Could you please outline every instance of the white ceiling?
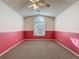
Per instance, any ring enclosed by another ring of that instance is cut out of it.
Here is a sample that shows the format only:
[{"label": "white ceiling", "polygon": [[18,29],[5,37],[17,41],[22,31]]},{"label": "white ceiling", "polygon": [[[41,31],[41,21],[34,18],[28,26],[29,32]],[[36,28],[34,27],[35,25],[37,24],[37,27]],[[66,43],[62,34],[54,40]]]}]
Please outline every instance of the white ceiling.
[{"label": "white ceiling", "polygon": [[1,0],[8,5],[19,13],[23,16],[26,17],[26,16],[30,16],[39,14],[49,16],[56,17],[58,15],[71,5],[77,1],[78,0],[45,0],[45,4],[46,3],[50,4],[50,7],[46,7],[42,8],[41,6],[40,11],[38,14],[37,10],[34,10],[31,8],[26,7],[30,4],[25,3],[28,1],[26,0]]}]

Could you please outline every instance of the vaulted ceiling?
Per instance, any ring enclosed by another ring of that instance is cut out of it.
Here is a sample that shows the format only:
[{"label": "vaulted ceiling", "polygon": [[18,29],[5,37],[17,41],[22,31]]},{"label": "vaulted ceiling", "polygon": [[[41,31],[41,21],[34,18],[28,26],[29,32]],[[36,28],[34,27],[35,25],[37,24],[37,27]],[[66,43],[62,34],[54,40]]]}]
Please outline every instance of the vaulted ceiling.
[{"label": "vaulted ceiling", "polygon": [[77,1],[78,0],[45,0],[45,4],[46,3],[50,4],[50,7],[42,7],[39,9],[40,11],[39,13],[37,10],[33,10],[33,8],[30,8],[26,7],[30,4],[27,3],[27,0],[2,0],[2,1],[12,8],[23,16],[25,17],[39,14],[49,16],[55,17],[65,10],[67,8]]}]

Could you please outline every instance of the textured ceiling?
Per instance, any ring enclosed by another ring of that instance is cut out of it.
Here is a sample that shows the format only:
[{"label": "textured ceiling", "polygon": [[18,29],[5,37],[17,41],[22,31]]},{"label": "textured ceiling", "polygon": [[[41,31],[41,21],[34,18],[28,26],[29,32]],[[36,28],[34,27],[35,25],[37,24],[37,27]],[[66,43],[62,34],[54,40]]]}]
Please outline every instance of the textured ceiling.
[{"label": "textured ceiling", "polygon": [[26,7],[30,4],[26,2],[28,1],[26,0],[1,0],[8,5],[19,13],[23,16],[26,17],[26,16],[30,16],[39,14],[49,16],[56,17],[58,15],[71,5],[77,1],[78,0],[45,0],[45,4],[46,3],[50,4],[50,7],[42,7],[40,8],[40,12],[36,11],[38,10],[34,10],[31,8]]}]

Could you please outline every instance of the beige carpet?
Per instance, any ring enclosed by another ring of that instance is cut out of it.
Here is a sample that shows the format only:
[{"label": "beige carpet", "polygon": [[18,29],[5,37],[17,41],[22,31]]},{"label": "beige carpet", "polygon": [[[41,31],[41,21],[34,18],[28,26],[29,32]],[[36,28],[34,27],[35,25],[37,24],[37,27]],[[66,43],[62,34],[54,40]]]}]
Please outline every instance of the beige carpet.
[{"label": "beige carpet", "polygon": [[79,59],[78,57],[74,55],[64,48],[55,42],[49,41],[26,41],[22,43],[17,46],[8,52],[4,55],[0,57],[0,59]]}]

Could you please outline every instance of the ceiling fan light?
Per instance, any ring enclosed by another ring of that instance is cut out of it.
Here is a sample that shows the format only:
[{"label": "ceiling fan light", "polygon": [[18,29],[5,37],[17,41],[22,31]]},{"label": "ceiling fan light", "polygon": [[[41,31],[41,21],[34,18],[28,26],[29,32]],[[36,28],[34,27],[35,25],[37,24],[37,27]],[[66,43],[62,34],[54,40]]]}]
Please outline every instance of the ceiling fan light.
[{"label": "ceiling fan light", "polygon": [[34,7],[34,10],[38,8],[37,7],[34,3],[33,9]]},{"label": "ceiling fan light", "polygon": [[38,9],[40,7],[37,6],[33,8],[35,9],[34,10]]}]

